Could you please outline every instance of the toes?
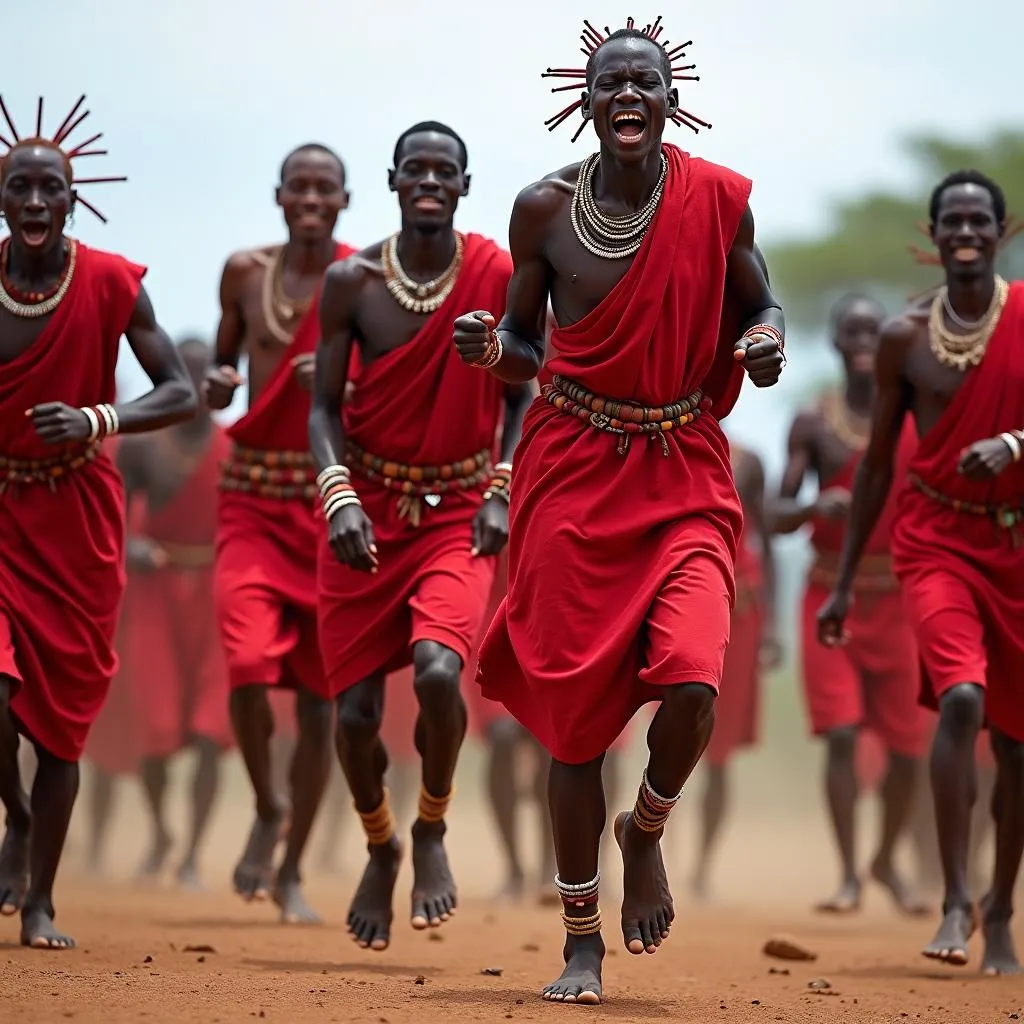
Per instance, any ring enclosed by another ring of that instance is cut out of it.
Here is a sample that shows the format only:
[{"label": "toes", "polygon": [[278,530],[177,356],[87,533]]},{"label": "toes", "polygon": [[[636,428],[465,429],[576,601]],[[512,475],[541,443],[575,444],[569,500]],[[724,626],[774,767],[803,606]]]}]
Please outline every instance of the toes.
[{"label": "toes", "polygon": [[[641,923],[640,929],[641,941],[643,942],[644,950],[649,953],[653,953],[657,949],[655,939],[652,933],[650,922],[645,921]],[[660,936],[658,941],[660,942]]]},{"label": "toes", "polygon": [[576,1001],[581,1005],[598,1005],[602,1002],[600,994],[592,990],[584,989],[580,993]]}]

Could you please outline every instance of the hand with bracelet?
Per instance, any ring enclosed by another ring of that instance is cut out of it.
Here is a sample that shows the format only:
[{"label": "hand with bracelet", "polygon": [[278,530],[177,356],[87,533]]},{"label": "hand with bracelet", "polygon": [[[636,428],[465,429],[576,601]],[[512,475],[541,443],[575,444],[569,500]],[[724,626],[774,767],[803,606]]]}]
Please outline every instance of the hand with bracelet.
[{"label": "hand with bracelet", "polygon": [[328,524],[329,545],[340,562],[356,570],[373,574],[377,572],[378,565],[377,552],[372,524],[367,516],[351,483],[349,470],[342,465],[328,466],[317,476],[316,481],[320,493],[322,509]]},{"label": "hand with bracelet", "polygon": [[93,442],[118,433],[119,425],[117,414],[112,405],[106,404],[85,408],[75,408],[59,402],[51,402],[37,405],[26,411],[25,415],[32,418],[33,425],[39,438],[46,443],[54,445],[77,441]]},{"label": "hand with bracelet", "polygon": [[734,358],[742,363],[752,383],[757,387],[770,387],[778,381],[786,361],[784,351],[784,338],[780,330],[769,324],[762,323],[748,329],[737,342],[734,348]]},{"label": "hand with bracelet", "polygon": [[488,369],[496,365],[501,360],[503,353],[503,345],[495,327],[496,321],[492,314],[483,309],[460,317],[455,321],[454,342],[460,358],[468,365],[483,369]]},{"label": "hand with bracelet", "polygon": [[477,556],[493,556],[499,554],[508,542],[508,527],[509,489],[512,466],[507,463],[499,463],[494,469],[494,476],[484,494],[484,501],[473,520],[472,529],[472,555]]},{"label": "hand with bracelet", "polygon": [[1013,462],[1019,462],[1024,452],[1024,431],[1016,430],[1000,434],[996,437],[979,441],[964,450],[961,454],[957,471],[970,479],[990,479],[1000,474]]}]

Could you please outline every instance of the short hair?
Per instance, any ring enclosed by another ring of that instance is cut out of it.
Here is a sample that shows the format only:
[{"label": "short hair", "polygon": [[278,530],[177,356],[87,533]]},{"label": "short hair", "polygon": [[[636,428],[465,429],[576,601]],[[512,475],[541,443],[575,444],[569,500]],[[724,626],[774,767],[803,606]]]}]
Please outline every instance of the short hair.
[{"label": "short hair", "polygon": [[346,181],[346,169],[341,157],[333,150],[322,143],[311,142],[299,146],[289,152],[282,162],[279,174],[279,181],[283,183],[288,164],[293,158],[307,152],[313,152],[323,154],[334,160],[339,168],[343,186]]},{"label": "short hair", "polygon": [[879,300],[863,292],[848,292],[842,296],[832,305],[829,315],[829,324],[832,336],[835,337],[841,323],[854,307],[859,304],[865,304],[871,306],[881,319],[885,318],[887,314],[885,307]]},{"label": "short hair", "polygon": [[657,52],[661,72],[666,84],[666,88],[671,88],[673,80],[672,62],[664,46],[642,30],[627,27],[615,31],[610,34],[593,50],[588,59],[586,67],[587,82],[589,87],[591,71],[598,54],[607,44],[620,39],[635,39],[642,40],[650,44]]},{"label": "short hair", "polygon": [[451,127],[436,121],[426,121],[415,124],[400,135],[395,145],[393,157],[393,164],[397,169],[401,156],[401,150],[404,143],[411,135],[430,132],[444,135],[454,140],[457,145],[463,172],[467,171],[468,163],[468,153],[467,148],[463,140]]},{"label": "short hair", "polygon": [[942,195],[949,188],[961,185],[976,185],[987,190],[991,196],[995,215],[1000,227],[1006,221],[1006,201],[1003,191],[996,182],[980,171],[970,169],[952,172],[942,179],[932,192],[929,207],[930,223],[935,223],[938,217]]}]

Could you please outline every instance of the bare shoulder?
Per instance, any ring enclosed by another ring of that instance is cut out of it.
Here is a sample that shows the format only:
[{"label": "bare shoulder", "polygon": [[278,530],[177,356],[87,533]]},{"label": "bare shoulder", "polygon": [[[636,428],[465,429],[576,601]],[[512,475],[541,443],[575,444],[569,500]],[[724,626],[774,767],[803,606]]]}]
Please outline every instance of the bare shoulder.
[{"label": "bare shoulder", "polygon": [[912,346],[926,326],[928,315],[928,307],[919,302],[909,306],[899,314],[890,318],[883,324],[880,339],[880,354],[894,355],[903,354]]},{"label": "bare shoulder", "polygon": [[824,425],[824,415],[819,405],[811,405],[805,407],[798,413],[793,422],[790,431],[790,446],[808,445],[816,438]]},{"label": "bare shoulder", "polygon": [[371,275],[381,273],[381,253],[384,242],[377,242],[345,258],[332,262],[325,273],[324,284],[324,292],[336,292],[340,290],[347,292],[352,289],[360,287]]},{"label": "bare shoulder", "polygon": [[262,275],[271,263],[280,245],[268,245],[236,251],[229,255],[224,264],[222,272],[223,285],[230,290],[241,289],[256,274]]},{"label": "bare shoulder", "polygon": [[549,174],[521,190],[516,199],[515,206],[516,211],[534,215],[553,215],[571,198],[579,176],[580,163],[574,163]]}]

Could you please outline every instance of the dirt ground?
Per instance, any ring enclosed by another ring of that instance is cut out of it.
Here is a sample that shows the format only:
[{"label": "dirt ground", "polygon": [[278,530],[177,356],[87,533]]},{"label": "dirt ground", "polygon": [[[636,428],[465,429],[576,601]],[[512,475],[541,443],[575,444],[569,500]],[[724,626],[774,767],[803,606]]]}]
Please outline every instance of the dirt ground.
[{"label": "dirt ground", "polygon": [[[665,840],[679,912],[673,934],[657,956],[631,957],[618,934],[615,850],[609,852],[602,903],[607,917],[606,1003],[598,1008],[549,1005],[537,993],[559,972],[562,935],[555,907],[503,907],[487,899],[501,881],[501,861],[480,796],[479,754],[467,750],[449,839],[463,903],[458,916],[436,933],[415,933],[401,920],[408,914],[409,868],[404,865],[396,905],[398,919],[392,948],[380,955],[361,951],[349,941],[343,925],[348,899],[364,858],[354,818],[349,818],[340,848],[341,875],[316,874],[317,835],[310,859],[310,899],[327,920],[322,927],[284,928],[270,906],[245,906],[229,893],[230,869],[247,833],[251,803],[237,764],[233,764],[203,861],[208,894],[183,894],[169,885],[141,889],[131,879],[145,849],[146,824],[135,783],[124,781],[105,882],[83,874],[85,785],[57,895],[60,925],[76,936],[80,948],[64,954],[21,950],[15,920],[0,920],[0,1021],[195,1024],[346,1022],[549,1020],[582,1015],[597,1021],[639,1021],[659,1016],[674,1020],[748,1022],[881,1021],[995,1022],[1024,1016],[1024,983],[1016,979],[983,979],[976,973],[981,944],[972,945],[972,964],[961,970],[934,965],[919,955],[936,922],[896,918],[883,894],[869,889],[863,916],[843,920],[818,918],[807,909],[836,879],[812,756],[767,774],[762,756],[744,758],[735,780],[742,799],[724,840],[715,875],[717,905],[691,906],[686,887],[699,777]],[[766,938],[780,932],[793,934],[820,954],[815,963],[778,963],[760,954]],[[177,772],[174,820],[182,822],[183,772]],[[875,821],[865,812],[865,856]],[[830,988],[808,987],[823,978]]]}]

